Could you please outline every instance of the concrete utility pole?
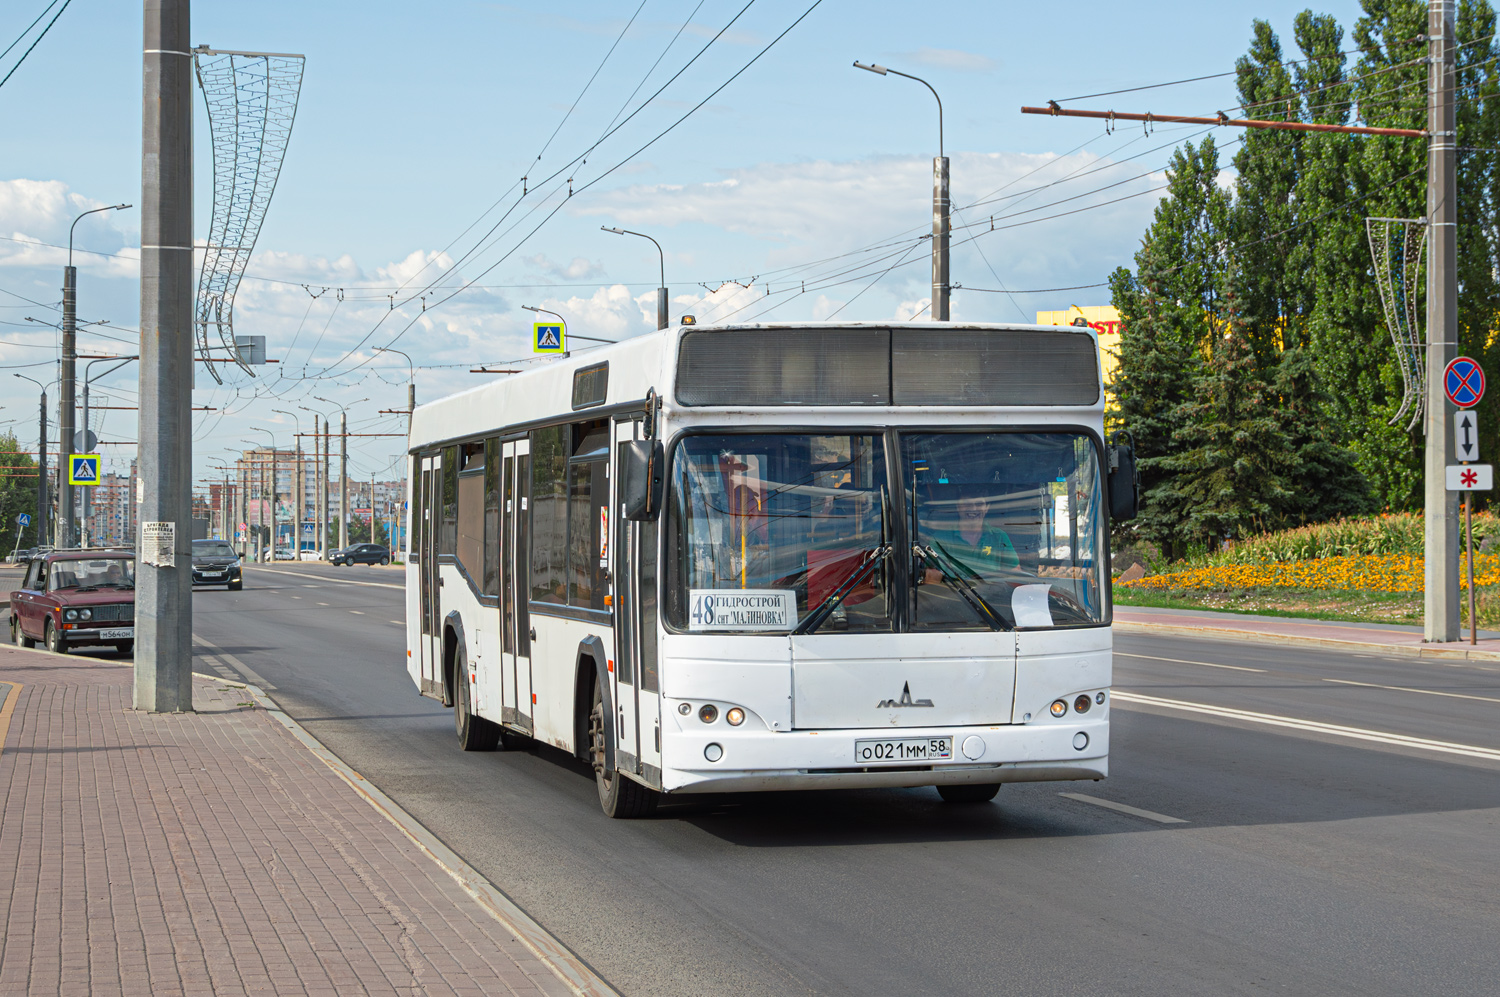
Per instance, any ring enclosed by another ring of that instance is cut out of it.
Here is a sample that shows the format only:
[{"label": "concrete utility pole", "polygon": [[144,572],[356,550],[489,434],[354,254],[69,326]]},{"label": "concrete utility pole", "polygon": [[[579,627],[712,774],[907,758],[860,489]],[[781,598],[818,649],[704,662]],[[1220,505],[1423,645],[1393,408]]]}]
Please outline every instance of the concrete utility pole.
[{"label": "concrete utility pole", "polygon": [[1447,399],[1444,386],[1445,366],[1457,356],[1457,279],[1456,256],[1457,191],[1455,182],[1454,37],[1456,17],[1454,0],[1429,0],[1428,187],[1427,195],[1429,268],[1426,323],[1428,336],[1424,461],[1425,483],[1425,579],[1424,632],[1428,643],[1460,640],[1458,493],[1446,491],[1445,467],[1457,460],[1449,428],[1455,408]]},{"label": "concrete utility pole", "polygon": [[322,513],[322,532],[320,536],[320,543],[326,561],[328,536],[331,531],[330,499],[331,487],[331,429],[329,420],[326,415],[323,420],[323,454],[322,461],[324,486],[319,500]]},{"label": "concrete utility pole", "polygon": [[854,66],[883,76],[891,74],[914,80],[926,86],[938,102],[939,156],[934,159],[933,182],[933,202],[931,316],[934,321],[950,321],[949,249],[950,231],[949,160],[944,153],[943,118],[941,99],[930,83],[918,77],[875,64],[868,65],[855,61]]},{"label": "concrete utility pole", "polygon": [[54,544],[59,549],[72,547],[73,489],[66,471],[69,464],[67,457],[72,452],[75,429],[76,329],[76,270],[71,264],[71,251],[70,263],[65,267],[62,306],[62,357],[60,365],[60,397],[59,426],[60,448],[59,471],[57,483],[58,497]]},{"label": "concrete utility pole", "polygon": [[192,711],[191,616],[191,387],[193,382],[192,101],[193,70],[190,50],[190,0],[144,0],[140,356],[139,400],[140,530],[137,564],[134,706],[152,712]]},{"label": "concrete utility pole", "polygon": [[340,457],[340,500],[339,504],[340,528],[340,548],[347,548],[349,544],[348,535],[348,512],[349,504],[347,440],[347,414],[341,410]]}]

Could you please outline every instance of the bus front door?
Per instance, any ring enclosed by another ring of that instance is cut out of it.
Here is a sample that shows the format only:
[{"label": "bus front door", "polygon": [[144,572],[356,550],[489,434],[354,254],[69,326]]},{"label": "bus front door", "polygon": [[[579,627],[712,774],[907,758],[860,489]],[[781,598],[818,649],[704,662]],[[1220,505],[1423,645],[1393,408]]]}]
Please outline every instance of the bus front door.
[{"label": "bus front door", "polygon": [[[612,505],[614,516],[612,572],[610,587],[615,616],[615,668],[610,678],[614,684],[611,700],[616,706],[616,759],[619,770],[637,774],[641,773],[640,718],[640,604],[637,580],[640,534],[639,524],[624,519],[623,502],[618,487],[623,478],[623,464],[618,460],[610,479],[616,491]],[[623,456],[625,442],[636,439],[640,428],[639,420],[617,422],[615,427],[616,453]]]},{"label": "bus front door", "polygon": [[441,460],[439,456],[426,456],[421,459],[421,535],[419,557],[421,620],[420,652],[421,656],[421,693],[443,699],[441,630],[438,624],[441,618],[441,608],[437,557],[441,504]]},{"label": "bus front door", "polygon": [[530,658],[530,629],[527,601],[529,594],[529,492],[530,474],[529,439],[502,442],[501,508],[503,544],[501,588],[501,618],[502,722],[529,733],[533,730],[532,689]]}]

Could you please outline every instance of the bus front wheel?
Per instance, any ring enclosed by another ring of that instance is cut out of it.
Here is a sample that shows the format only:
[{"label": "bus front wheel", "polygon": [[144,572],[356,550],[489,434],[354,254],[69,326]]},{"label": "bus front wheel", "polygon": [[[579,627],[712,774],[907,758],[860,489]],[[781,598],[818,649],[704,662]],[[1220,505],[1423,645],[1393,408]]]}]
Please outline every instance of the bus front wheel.
[{"label": "bus front wheel", "polygon": [[994,799],[1001,787],[999,783],[992,784],[974,784],[942,785],[935,787],[944,802],[951,804],[974,804],[988,802]]},{"label": "bus front wheel", "polygon": [[631,819],[647,817],[654,813],[659,801],[659,793],[629,779],[617,771],[605,771],[605,738],[604,717],[600,679],[596,673],[594,685],[592,708],[589,717],[590,755],[596,779],[596,785],[602,809],[610,818]]}]

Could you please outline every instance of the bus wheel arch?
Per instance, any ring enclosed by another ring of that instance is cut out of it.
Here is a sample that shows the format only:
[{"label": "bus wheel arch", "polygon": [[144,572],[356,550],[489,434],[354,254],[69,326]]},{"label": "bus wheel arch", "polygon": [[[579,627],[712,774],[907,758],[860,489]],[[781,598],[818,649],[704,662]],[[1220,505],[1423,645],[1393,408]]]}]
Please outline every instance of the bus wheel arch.
[{"label": "bus wheel arch", "polygon": [[[602,640],[597,636],[591,635],[580,641],[577,651],[575,669],[574,714],[574,756],[586,762],[590,761],[590,714],[593,706],[594,688],[596,679],[603,691],[608,732],[613,733],[611,692],[608,681],[607,661]],[[607,738],[606,765],[613,766],[614,761],[613,738]]]},{"label": "bus wheel arch", "polygon": [[456,679],[454,665],[459,645],[464,642],[462,621],[458,610],[449,611],[443,622],[442,683],[442,704],[446,707],[453,707],[455,703]]}]

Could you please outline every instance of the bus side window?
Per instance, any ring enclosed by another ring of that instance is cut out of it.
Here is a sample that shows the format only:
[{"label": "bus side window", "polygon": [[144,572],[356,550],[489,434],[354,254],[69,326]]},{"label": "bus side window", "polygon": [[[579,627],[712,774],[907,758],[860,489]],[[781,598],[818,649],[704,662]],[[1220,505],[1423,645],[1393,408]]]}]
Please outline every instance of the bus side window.
[{"label": "bus side window", "polygon": [[425,493],[421,485],[423,479],[421,469],[422,459],[420,455],[412,455],[410,462],[411,469],[408,480],[411,484],[410,510],[408,518],[408,562],[414,563],[420,560],[423,517],[425,513],[423,498]]},{"label": "bus side window", "polygon": [[483,552],[483,574],[481,590],[487,596],[498,596],[503,542],[500,526],[500,489],[499,485],[500,451],[498,438],[489,438],[485,443]]},{"label": "bus side window", "polygon": [[438,554],[452,556],[457,554],[457,513],[458,469],[458,447],[452,446],[444,449],[442,453],[442,494],[441,521],[438,538]]},{"label": "bus side window", "polygon": [[484,447],[480,444],[465,444],[459,449],[463,464],[458,477],[457,506],[458,560],[476,587],[482,589],[483,582],[485,541],[484,537],[485,497]]},{"label": "bus side window", "polygon": [[536,430],[531,435],[531,458],[532,482],[530,498],[530,529],[531,533],[530,584],[532,601],[561,604],[566,602],[567,524],[567,425]]}]

